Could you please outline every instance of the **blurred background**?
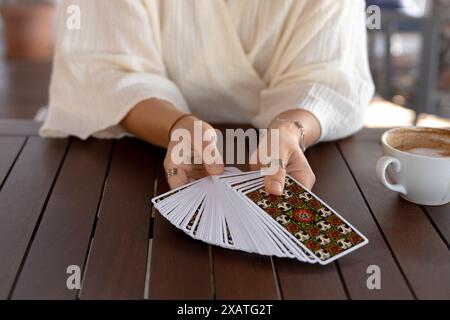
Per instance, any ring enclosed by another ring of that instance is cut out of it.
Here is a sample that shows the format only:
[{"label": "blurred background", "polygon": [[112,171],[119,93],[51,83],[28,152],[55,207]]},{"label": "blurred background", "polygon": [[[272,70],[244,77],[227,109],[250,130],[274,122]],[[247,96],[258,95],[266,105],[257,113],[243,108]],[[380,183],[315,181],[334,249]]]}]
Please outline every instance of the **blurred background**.
[{"label": "blurred background", "polygon": [[[366,0],[368,7],[375,5],[381,8],[380,21],[380,28],[368,28],[368,46],[371,68],[377,92],[366,119],[366,127],[384,127],[415,124],[427,126],[450,126],[450,0]],[[52,64],[51,58],[54,33],[54,17],[58,0],[0,0],[0,118],[43,119],[48,98],[48,87],[50,79]]]}]

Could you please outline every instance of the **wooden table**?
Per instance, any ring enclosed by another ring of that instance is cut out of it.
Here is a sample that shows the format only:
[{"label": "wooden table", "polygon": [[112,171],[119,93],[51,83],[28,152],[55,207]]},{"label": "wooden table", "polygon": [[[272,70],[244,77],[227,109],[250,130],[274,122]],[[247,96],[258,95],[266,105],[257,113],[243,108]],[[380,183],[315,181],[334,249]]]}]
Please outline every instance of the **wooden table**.
[{"label": "wooden table", "polygon": [[[163,150],[132,139],[116,141],[89,140],[84,142],[75,139],[45,140],[36,136],[39,124],[25,121],[0,121],[0,298],[78,299],[176,299],[413,299],[450,299],[450,205],[438,207],[422,207],[406,202],[380,185],[375,178],[374,165],[380,155],[379,140],[381,130],[364,130],[352,137],[338,142],[320,144],[308,151],[308,157],[317,177],[315,192],[364,233],[371,240],[369,245],[325,267],[225,250],[192,240],[174,227],[152,209],[149,198],[168,189],[162,170]],[[68,265],[79,265],[83,275],[82,290],[69,290],[66,285]],[[369,265],[378,265],[381,271],[381,290],[369,290],[366,285]]]}]

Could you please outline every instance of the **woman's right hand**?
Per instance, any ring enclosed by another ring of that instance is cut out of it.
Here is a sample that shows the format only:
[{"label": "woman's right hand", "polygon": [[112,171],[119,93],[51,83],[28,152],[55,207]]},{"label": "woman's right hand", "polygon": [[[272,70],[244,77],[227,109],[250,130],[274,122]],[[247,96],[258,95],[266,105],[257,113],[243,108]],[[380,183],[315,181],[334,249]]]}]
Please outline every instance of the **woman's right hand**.
[{"label": "woman's right hand", "polygon": [[[193,181],[204,177],[208,175],[215,175],[222,174],[224,170],[223,160],[217,147],[217,136],[212,126],[206,122],[200,120],[190,115],[179,119],[172,128],[170,134],[172,138],[168,145],[164,165],[165,171],[173,169],[176,169],[176,174],[167,176],[168,183],[171,189],[176,188]],[[194,125],[201,129],[202,138],[196,137],[201,143],[195,143],[194,134]],[[179,150],[190,150],[190,154],[184,154]],[[173,140],[174,138],[180,140]]]}]

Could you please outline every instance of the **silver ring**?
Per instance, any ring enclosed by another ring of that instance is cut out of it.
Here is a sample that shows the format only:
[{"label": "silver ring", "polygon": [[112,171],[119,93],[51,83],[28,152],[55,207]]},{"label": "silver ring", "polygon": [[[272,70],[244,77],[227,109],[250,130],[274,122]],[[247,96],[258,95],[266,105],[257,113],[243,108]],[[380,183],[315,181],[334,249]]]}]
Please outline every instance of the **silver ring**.
[{"label": "silver ring", "polygon": [[170,177],[175,176],[178,174],[177,168],[169,168],[171,169],[167,169],[166,168],[165,173],[166,178]]},{"label": "silver ring", "polygon": [[270,168],[274,167],[279,168],[286,169],[287,166],[285,161],[281,159],[272,159],[268,164],[261,166],[264,168]]}]

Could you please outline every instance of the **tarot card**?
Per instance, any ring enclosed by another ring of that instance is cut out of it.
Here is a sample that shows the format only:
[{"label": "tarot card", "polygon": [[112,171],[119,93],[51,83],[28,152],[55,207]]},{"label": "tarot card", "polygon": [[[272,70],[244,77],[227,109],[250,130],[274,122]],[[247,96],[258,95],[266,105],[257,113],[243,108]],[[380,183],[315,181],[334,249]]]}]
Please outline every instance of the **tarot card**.
[{"label": "tarot card", "polygon": [[255,190],[261,190],[261,192],[269,197],[272,196],[264,191],[264,185],[262,184],[259,186],[249,188],[251,189],[242,190],[237,192],[243,200],[244,202],[249,204],[254,212],[255,213],[254,220],[259,220],[267,227],[267,231],[270,237],[276,241],[280,245],[282,249],[285,253],[287,257],[295,258],[301,261],[312,263],[316,263],[316,258],[304,250],[303,247],[299,246],[297,242],[293,241],[293,239],[287,235],[285,230],[279,225],[279,223],[264,212],[261,215],[261,210],[257,207],[253,206],[248,200],[246,194]]},{"label": "tarot card", "polygon": [[294,258],[304,262],[326,264],[364,245],[369,241],[342,217],[315,195],[290,176],[286,177],[286,185],[282,196],[269,195],[264,189],[264,178],[259,171],[241,173],[238,169],[226,167],[223,175],[206,177],[165,193],[152,199],[154,205],[166,219],[195,239],[226,248],[267,255]]},{"label": "tarot card", "polygon": [[368,243],[368,240],[355,228],[319,198],[300,184],[300,183],[290,176],[287,176],[286,183],[283,195],[279,196],[268,195],[265,191],[263,187],[248,191],[245,194],[250,202],[264,212],[285,229],[286,233],[295,241],[299,243],[304,250],[317,259],[320,264],[327,264],[347,254]]}]

